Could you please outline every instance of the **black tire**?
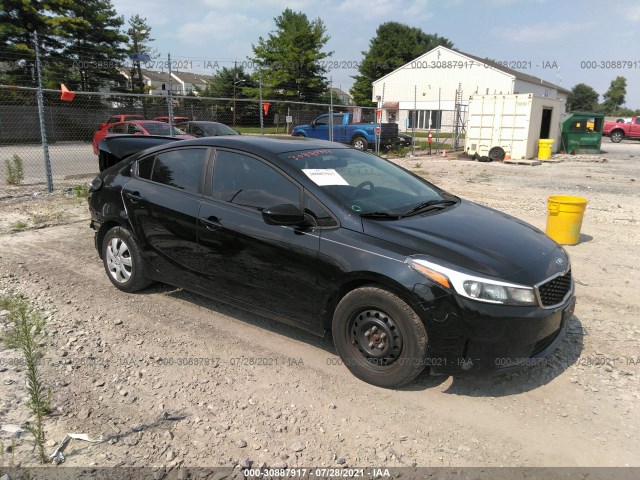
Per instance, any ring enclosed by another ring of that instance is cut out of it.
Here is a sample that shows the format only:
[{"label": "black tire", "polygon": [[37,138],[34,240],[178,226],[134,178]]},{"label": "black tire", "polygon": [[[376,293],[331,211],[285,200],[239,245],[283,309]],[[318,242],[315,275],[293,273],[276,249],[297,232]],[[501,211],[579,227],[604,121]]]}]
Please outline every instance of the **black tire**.
[{"label": "black tire", "polygon": [[150,283],[145,274],[143,262],[139,247],[129,231],[123,227],[114,227],[107,232],[103,240],[101,248],[104,267],[108,277],[115,287],[121,290],[129,293],[141,290],[147,287]]},{"label": "black tire", "polygon": [[498,146],[491,148],[488,153],[488,156],[491,160],[496,161],[503,161],[506,155],[506,153],[504,149]]},{"label": "black tire", "polygon": [[352,139],[351,145],[355,148],[359,150],[366,151],[368,147],[368,143],[366,139],[361,136],[357,136]]},{"label": "black tire", "polygon": [[611,132],[611,142],[616,143],[620,143],[624,137],[624,135],[622,131],[618,130]]},{"label": "black tire", "polygon": [[334,344],[343,362],[354,375],[365,382],[384,388],[395,388],[407,384],[416,378],[424,370],[428,342],[426,328],[414,310],[405,302],[392,292],[373,286],[359,288],[346,294],[339,303],[334,313],[332,331]]}]

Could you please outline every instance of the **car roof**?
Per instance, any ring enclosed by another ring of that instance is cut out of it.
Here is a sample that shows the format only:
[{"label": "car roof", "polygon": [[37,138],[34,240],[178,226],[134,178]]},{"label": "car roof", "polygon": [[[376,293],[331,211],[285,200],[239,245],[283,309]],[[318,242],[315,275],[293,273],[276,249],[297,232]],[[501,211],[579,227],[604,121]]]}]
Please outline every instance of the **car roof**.
[{"label": "car roof", "polygon": [[188,120],[190,121],[185,121],[180,123],[199,125],[223,125],[227,125],[221,122],[211,121],[198,121]]},{"label": "car roof", "polygon": [[121,122],[119,123],[130,124],[137,124],[141,125],[148,124],[161,124],[166,125],[166,123],[164,122],[152,120],[140,119],[138,120],[129,120]]},{"label": "car roof", "polygon": [[[222,136],[206,137],[191,140],[185,140],[180,142],[179,146],[206,146],[228,148],[238,148],[257,155],[264,154],[277,154],[294,151],[317,149],[345,149],[350,147],[346,145],[323,140],[311,139],[303,137],[277,136],[243,135]],[[178,146],[175,142],[172,146]]]}]

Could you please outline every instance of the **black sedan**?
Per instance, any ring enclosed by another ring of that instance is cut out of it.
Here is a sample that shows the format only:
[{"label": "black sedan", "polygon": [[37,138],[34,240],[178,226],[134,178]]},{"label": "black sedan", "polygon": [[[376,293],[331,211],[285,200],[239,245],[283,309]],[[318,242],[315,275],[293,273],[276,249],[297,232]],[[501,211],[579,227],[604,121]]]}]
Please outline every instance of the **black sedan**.
[{"label": "black sedan", "polygon": [[322,335],[330,332],[343,363],[358,377],[377,386],[397,387],[413,380],[426,367],[434,374],[476,374],[507,371],[528,366],[551,354],[563,337],[574,308],[574,287],[566,251],[536,228],[508,215],[454,196],[402,168],[376,156],[336,143],[296,138],[214,137],[182,141],[169,140],[154,148],[162,139],[127,136],[105,139],[113,156],[119,143],[138,143],[139,151],[100,174],[91,182],[89,202],[96,244],[109,280],[119,289],[132,293],[158,281],[194,291]]},{"label": "black sedan", "polygon": [[189,134],[199,138],[203,137],[212,136],[241,135],[240,133],[228,126],[222,123],[210,121],[188,121],[175,124],[177,127]]}]

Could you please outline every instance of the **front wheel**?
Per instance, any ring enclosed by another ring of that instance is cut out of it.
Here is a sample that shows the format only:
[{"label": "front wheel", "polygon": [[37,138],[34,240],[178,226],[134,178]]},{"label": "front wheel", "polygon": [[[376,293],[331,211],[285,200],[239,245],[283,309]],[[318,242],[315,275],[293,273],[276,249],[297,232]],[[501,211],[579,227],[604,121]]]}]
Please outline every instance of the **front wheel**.
[{"label": "front wheel", "polygon": [[102,256],[105,270],[110,280],[114,286],[123,291],[128,292],[134,292],[145,288],[150,284],[149,280],[145,277],[143,262],[139,247],[129,231],[123,227],[114,227],[107,232],[102,243]]},{"label": "front wheel", "polygon": [[620,143],[624,137],[623,132],[619,131],[615,131],[611,133],[611,141],[614,143]]},{"label": "front wheel", "polygon": [[355,376],[368,383],[385,388],[396,388],[411,382],[422,372],[426,365],[427,335],[424,325],[414,310],[405,302],[392,292],[378,287],[363,287],[352,291],[343,297],[335,310],[332,331],[335,346],[343,362]]},{"label": "front wheel", "polygon": [[360,136],[356,136],[352,141],[352,146],[357,149],[363,151],[367,150],[368,146],[368,142],[367,141],[364,137]]}]

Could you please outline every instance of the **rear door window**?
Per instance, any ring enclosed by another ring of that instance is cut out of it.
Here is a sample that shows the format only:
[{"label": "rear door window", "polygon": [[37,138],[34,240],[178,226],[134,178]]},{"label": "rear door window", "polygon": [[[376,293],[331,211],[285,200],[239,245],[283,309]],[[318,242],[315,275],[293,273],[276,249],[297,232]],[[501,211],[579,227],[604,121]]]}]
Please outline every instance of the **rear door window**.
[{"label": "rear door window", "polygon": [[141,159],[138,163],[138,176],[162,184],[183,190],[193,193],[198,192],[208,151],[206,148],[190,148],[188,149],[178,149],[160,153],[154,156]]}]

